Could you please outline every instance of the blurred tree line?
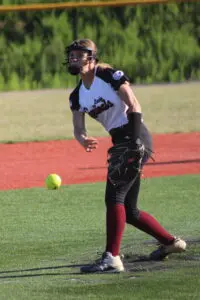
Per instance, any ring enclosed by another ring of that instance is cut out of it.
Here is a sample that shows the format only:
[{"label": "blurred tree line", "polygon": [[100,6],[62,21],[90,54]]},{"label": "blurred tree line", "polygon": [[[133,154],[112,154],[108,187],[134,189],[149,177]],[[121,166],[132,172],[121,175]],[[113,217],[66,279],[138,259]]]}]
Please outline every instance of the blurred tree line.
[{"label": "blurred tree line", "polygon": [[[73,87],[77,79],[67,73],[63,65],[64,57],[64,48],[76,37],[94,39],[99,49],[98,57],[102,61],[110,63],[113,67],[123,69],[134,83],[175,82],[200,79],[200,13],[200,3],[196,2],[174,4],[144,5],[111,8],[88,8],[46,11],[0,13],[0,90],[21,90],[45,88]],[[21,0],[1,0],[0,4],[23,4],[28,2]],[[56,2],[43,0],[38,2]]]}]

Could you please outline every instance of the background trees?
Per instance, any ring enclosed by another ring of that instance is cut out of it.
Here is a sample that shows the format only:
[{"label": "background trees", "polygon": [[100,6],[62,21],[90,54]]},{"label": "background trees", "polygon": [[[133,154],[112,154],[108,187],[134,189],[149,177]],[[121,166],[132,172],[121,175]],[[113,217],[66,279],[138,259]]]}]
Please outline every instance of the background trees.
[{"label": "background trees", "polygon": [[[97,43],[99,50],[99,57],[101,61],[108,62],[117,68],[122,68],[130,78],[133,83],[176,82],[187,80],[195,80],[200,79],[200,17],[198,13],[200,9],[200,3],[195,2],[191,3],[150,5],[139,5],[132,7],[108,8],[83,8],[75,10],[62,10],[35,12],[15,12],[0,15],[0,90],[5,90],[71,87],[75,84],[75,78],[67,74],[63,65],[64,57],[64,48],[73,40],[75,36],[93,39]],[[12,4],[9,0],[3,0],[0,4]]]}]

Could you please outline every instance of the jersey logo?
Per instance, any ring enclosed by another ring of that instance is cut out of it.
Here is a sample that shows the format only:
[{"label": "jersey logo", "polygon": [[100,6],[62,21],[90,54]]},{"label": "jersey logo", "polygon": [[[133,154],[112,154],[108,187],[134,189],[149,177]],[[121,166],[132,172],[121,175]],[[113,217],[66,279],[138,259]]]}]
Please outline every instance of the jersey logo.
[{"label": "jersey logo", "polygon": [[119,80],[120,79],[124,76],[124,72],[120,70],[116,70],[118,71],[114,71],[116,72],[112,74],[114,75],[112,75],[114,80]]},{"label": "jersey logo", "polygon": [[113,102],[112,104],[109,100],[105,100],[101,97],[98,97],[100,98],[94,100],[94,105],[93,105],[91,110],[90,111],[86,108],[83,108],[83,111],[88,113],[92,118],[96,119],[100,113],[101,113],[107,110],[111,107],[113,106]]}]

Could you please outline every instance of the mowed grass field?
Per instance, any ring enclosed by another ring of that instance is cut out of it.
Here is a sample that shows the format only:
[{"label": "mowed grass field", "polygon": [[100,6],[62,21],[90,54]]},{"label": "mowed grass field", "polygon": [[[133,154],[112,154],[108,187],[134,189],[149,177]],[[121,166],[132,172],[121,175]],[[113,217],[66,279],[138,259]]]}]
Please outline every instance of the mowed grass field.
[{"label": "mowed grass field", "polygon": [[[63,186],[58,191],[50,191],[44,188],[38,188],[18,190],[0,191],[0,225],[1,229],[0,272],[0,300],[42,299],[47,300],[56,299],[114,299],[153,300],[200,299],[200,219],[199,215],[200,181],[199,175],[145,179],[142,181],[139,207],[153,214],[172,234],[180,236],[188,241],[187,251],[180,255],[171,255],[169,259],[163,262],[142,261],[140,256],[146,256],[157,247],[155,241],[149,236],[132,227],[127,226],[124,234],[121,251],[125,256],[125,265],[128,271],[122,274],[81,275],[79,271],[81,265],[91,262],[98,257],[98,253],[104,251],[105,237],[105,218],[104,195],[105,183],[97,183]],[[20,92],[4,93],[0,94],[0,120],[1,124],[0,141],[5,142],[30,141],[68,138],[72,138],[71,114],[68,107],[68,92],[63,90],[53,91]],[[188,84],[140,86],[133,88],[143,107],[144,117],[151,131],[155,133],[200,131],[200,105],[199,100],[200,86],[197,82]],[[88,119],[88,132],[95,136],[106,135],[103,129],[92,120]]]},{"label": "mowed grass field", "polygon": [[[70,90],[62,90],[52,90],[0,93],[0,142],[6,142],[34,140],[57,139],[66,139],[74,137],[72,131],[71,112],[69,108],[69,96]],[[144,120],[152,133],[181,132],[200,131],[200,103],[199,99],[200,91],[200,82],[189,83],[141,86],[134,86],[133,89],[142,106]],[[95,121],[90,118],[86,118],[88,133],[95,136],[103,136],[107,134],[103,128]]]},{"label": "mowed grass field", "polygon": [[121,274],[106,274],[82,275],[79,271],[80,266],[93,261],[104,250],[105,234],[104,183],[64,186],[56,191],[50,191],[43,188],[4,191],[0,192],[1,247],[0,266],[0,299],[17,299],[41,299],[45,300],[56,299],[141,299],[172,299],[194,299],[198,300],[200,296],[200,268],[199,199],[200,195],[199,184],[199,176],[191,176],[169,177],[143,180],[140,198],[140,207],[154,215],[170,232],[184,237],[188,242],[188,247],[185,253],[178,255],[172,255],[168,260],[161,262],[140,261],[140,256],[146,256],[157,247],[154,240],[149,236],[130,226],[126,226],[121,251],[125,256],[125,264],[128,268],[128,272]]}]

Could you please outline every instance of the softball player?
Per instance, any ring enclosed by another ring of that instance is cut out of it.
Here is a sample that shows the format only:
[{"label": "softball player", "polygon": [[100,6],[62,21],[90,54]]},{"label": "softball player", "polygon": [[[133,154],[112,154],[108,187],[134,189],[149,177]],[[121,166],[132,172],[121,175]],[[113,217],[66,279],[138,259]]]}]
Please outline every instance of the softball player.
[{"label": "softball player", "polygon": [[[139,156],[132,158],[131,163],[134,159],[137,165],[136,170],[140,170],[142,166],[146,163],[152,150],[152,139],[150,134],[142,119],[142,111],[139,103],[130,86],[129,80],[123,71],[114,69],[109,65],[103,63],[99,63],[97,57],[97,48],[93,41],[86,39],[81,39],[75,41],[65,49],[66,60],[65,64],[69,73],[73,75],[79,75],[80,79],[79,83],[70,95],[70,105],[73,116],[74,136],[87,152],[95,150],[98,146],[98,139],[86,135],[85,116],[86,113],[102,124],[111,137],[114,149],[120,145],[132,144],[131,151],[135,151],[139,149]],[[154,237],[162,245],[150,254],[150,259],[157,260],[161,260],[171,253],[181,252],[186,249],[186,241],[175,237],[162,227],[154,217],[138,208],[137,203],[140,186],[140,172],[136,172],[134,176],[126,178],[121,182],[119,173],[123,171],[125,175],[124,164],[118,161],[108,171],[105,195],[106,211],[106,243],[105,250],[100,261],[91,265],[87,266],[81,268],[81,272],[87,273],[98,272],[119,272],[124,271],[124,266],[119,254],[122,237],[126,223],[131,225]],[[130,158],[125,163],[130,163]],[[121,183],[119,185],[115,184],[117,182]],[[115,182],[116,177],[118,181]]]}]

